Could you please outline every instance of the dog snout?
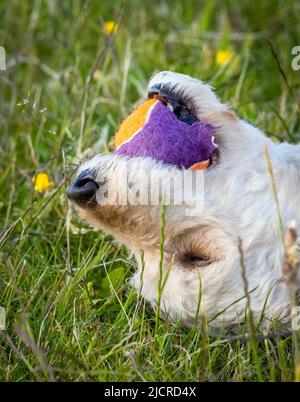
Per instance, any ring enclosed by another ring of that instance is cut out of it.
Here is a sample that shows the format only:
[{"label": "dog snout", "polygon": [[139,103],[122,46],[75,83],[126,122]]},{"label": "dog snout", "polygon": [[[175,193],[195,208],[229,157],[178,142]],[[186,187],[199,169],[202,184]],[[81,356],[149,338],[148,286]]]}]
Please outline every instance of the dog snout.
[{"label": "dog snout", "polygon": [[66,194],[69,199],[79,204],[83,204],[89,201],[94,198],[99,187],[97,183],[94,181],[93,176],[88,169],[80,173],[77,177],[69,186],[66,191]]}]

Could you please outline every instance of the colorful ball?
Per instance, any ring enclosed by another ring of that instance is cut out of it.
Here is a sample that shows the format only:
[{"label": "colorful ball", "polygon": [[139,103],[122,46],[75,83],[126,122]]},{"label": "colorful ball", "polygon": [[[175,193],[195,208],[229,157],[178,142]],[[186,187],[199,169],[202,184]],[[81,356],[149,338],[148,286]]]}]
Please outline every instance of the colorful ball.
[{"label": "colorful ball", "polygon": [[144,102],[131,113],[121,124],[115,138],[116,154],[123,155],[130,157],[151,157],[156,160],[182,168],[195,170],[208,168],[211,158],[216,148],[213,135],[214,127],[210,124],[197,121],[190,125],[178,119],[169,107],[160,100],[155,98],[151,98]]}]

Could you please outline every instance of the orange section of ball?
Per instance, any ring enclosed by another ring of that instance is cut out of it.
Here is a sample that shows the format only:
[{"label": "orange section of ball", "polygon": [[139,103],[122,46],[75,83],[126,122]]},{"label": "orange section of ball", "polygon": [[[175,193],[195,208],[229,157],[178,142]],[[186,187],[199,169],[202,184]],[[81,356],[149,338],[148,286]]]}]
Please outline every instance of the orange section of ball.
[{"label": "orange section of ball", "polygon": [[149,111],[154,104],[158,102],[158,99],[152,98],[146,101],[136,108],[121,124],[115,136],[115,147],[117,148],[125,142],[129,140],[141,127],[143,127],[147,120],[148,114]]},{"label": "orange section of ball", "polygon": [[210,163],[210,160],[206,160],[206,161],[199,162],[193,165],[188,169],[191,169],[193,171],[199,170],[203,170],[209,167]]}]

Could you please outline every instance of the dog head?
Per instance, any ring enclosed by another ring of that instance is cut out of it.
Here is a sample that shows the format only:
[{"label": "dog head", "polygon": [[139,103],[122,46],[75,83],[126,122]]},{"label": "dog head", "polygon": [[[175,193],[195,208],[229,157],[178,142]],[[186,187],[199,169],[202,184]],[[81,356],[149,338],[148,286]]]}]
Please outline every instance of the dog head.
[{"label": "dog head", "polygon": [[[215,160],[205,171],[192,173],[191,181],[201,181],[200,192],[191,185],[181,203],[175,201],[179,191],[178,183],[184,180],[185,170],[147,157],[130,158],[120,155],[98,155],[83,164],[77,177],[68,190],[68,196],[77,206],[80,216],[98,228],[113,235],[135,253],[139,267],[133,279],[135,286],[140,289],[143,296],[153,304],[157,302],[160,275],[167,277],[161,296],[161,309],[172,318],[178,318],[188,325],[205,314],[213,326],[230,325],[244,320],[246,303],[245,291],[249,294],[254,318],[259,321],[264,310],[266,324],[273,318],[285,319],[289,316],[290,300],[289,292],[282,278],[282,269],[284,254],[281,231],[285,229],[290,221],[300,219],[297,211],[300,164],[296,149],[287,144],[275,144],[257,129],[231,112],[227,106],[220,102],[209,86],[186,75],[162,71],[150,80],[148,90],[150,95],[154,93],[175,99],[179,106],[200,121],[215,126],[214,135],[218,150]],[[283,228],[279,224],[278,204],[283,206],[280,211]],[[147,202],[137,202],[137,194],[141,199],[141,193]],[[159,191],[153,180],[153,171],[159,186]],[[154,191],[156,195],[154,203],[152,197]],[[276,183],[276,197],[274,191],[274,183]],[[168,193],[168,204],[164,197]],[[170,186],[170,176],[174,181]],[[199,197],[203,202],[199,204]]]}]

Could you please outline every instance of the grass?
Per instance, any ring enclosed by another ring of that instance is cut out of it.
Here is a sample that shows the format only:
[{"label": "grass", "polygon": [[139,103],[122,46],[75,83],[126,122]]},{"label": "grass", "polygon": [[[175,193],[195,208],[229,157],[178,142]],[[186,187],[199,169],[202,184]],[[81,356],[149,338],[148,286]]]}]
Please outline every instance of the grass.
[{"label": "grass", "polygon": [[[254,340],[217,338],[210,336],[205,322],[200,329],[184,329],[177,323],[163,322],[128,285],[128,280],[135,268],[135,262],[124,248],[103,234],[86,227],[67,206],[64,189],[79,161],[90,152],[110,148],[109,143],[120,120],[145,93],[146,83],[153,72],[167,69],[194,75],[213,84],[222,100],[231,102],[236,112],[260,127],[276,141],[299,142],[299,95],[300,73],[291,69],[291,48],[300,44],[299,3],[291,1],[238,2],[234,1],[124,1],[78,1],[13,0],[0,3],[0,45],[6,49],[7,71],[0,71],[0,186],[1,190],[0,209],[1,231],[0,240],[0,306],[5,306],[7,329],[0,334],[0,380],[5,381],[92,381],[142,381],[146,380],[167,381],[294,381],[298,369],[294,362],[294,344],[291,337]],[[32,178],[39,169],[46,170],[54,185],[41,196],[33,190]],[[229,50],[232,56],[228,63],[216,64],[216,55],[219,50]],[[110,37],[105,31],[105,21],[118,21],[118,30]]]}]

